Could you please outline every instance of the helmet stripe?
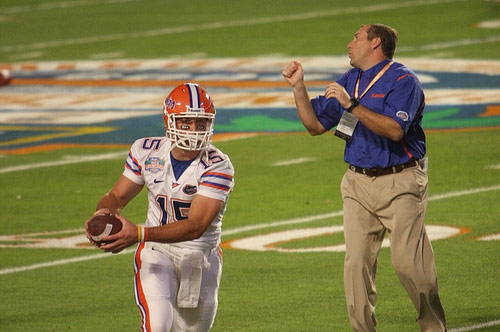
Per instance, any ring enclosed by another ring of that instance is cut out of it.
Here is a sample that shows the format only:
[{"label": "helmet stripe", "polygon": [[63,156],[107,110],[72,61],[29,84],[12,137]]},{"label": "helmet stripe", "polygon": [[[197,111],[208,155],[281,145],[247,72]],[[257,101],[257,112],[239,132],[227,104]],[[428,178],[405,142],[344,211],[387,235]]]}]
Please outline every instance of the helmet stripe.
[{"label": "helmet stripe", "polygon": [[200,108],[199,93],[198,86],[194,84],[191,83],[187,83],[188,87],[189,87],[190,103],[190,107],[193,108]]}]

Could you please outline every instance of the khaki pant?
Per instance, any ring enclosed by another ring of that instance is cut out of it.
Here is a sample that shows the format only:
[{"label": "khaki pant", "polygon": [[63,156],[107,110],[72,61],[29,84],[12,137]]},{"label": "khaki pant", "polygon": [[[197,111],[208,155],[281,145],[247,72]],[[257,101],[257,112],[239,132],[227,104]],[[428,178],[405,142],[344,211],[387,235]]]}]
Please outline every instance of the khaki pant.
[{"label": "khaki pant", "polygon": [[349,170],[345,173],[341,185],[344,213],[344,226],[346,250],[344,273],[344,285],[349,318],[353,331],[362,332],[376,332],[375,306],[376,298],[375,280],[378,256],[386,231],[389,235],[392,264],[402,284],[412,301],[418,313],[418,322],[422,332],[441,332],[446,331],[444,311],[439,298],[433,250],[424,226],[424,219],[427,202],[427,176],[420,166],[406,169],[399,173],[375,177],[369,177]]}]

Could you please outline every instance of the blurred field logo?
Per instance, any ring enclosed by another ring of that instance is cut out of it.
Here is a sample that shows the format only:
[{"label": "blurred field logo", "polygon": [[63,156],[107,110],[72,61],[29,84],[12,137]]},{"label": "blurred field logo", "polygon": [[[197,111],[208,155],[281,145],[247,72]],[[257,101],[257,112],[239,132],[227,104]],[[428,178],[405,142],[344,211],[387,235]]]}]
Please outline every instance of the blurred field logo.
[{"label": "blurred field logo", "polygon": [[[341,252],[345,251],[345,246],[342,242],[333,245],[313,247],[308,246],[291,248],[287,247],[287,243],[291,243],[303,239],[309,239],[315,237],[326,236],[330,236],[335,233],[343,233],[343,225],[338,225],[334,226],[305,228],[274,232],[255,235],[222,242],[222,247],[226,248],[255,251],[297,252]],[[8,235],[0,235],[0,248],[29,248],[33,249],[37,248],[44,249],[50,248],[81,249],[96,249],[89,242],[81,229],[72,229],[74,230]],[[451,226],[431,225],[427,225],[426,229],[432,242],[433,241],[440,240],[453,237],[471,232],[469,228]],[[474,238],[474,240],[487,241],[496,241],[500,240],[499,236],[494,234],[490,234]],[[389,247],[388,238],[384,242],[383,247]],[[234,229],[232,233],[238,233],[238,229]],[[242,227],[241,232],[246,230]]]}]

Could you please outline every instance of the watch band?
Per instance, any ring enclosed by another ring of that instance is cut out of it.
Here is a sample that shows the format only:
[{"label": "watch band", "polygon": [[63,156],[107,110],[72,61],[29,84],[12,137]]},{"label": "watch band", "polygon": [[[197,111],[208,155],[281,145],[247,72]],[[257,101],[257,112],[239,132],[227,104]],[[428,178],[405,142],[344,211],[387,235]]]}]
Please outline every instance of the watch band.
[{"label": "watch band", "polygon": [[352,111],[355,107],[359,106],[359,100],[355,98],[351,98],[351,103],[352,103],[350,107],[346,109],[346,112],[352,112]]}]

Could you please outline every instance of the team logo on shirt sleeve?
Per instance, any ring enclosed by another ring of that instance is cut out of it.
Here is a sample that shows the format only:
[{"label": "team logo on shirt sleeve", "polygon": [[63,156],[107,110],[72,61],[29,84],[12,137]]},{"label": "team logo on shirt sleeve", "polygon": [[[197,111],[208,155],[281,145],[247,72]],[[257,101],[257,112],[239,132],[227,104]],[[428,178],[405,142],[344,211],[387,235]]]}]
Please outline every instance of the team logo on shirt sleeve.
[{"label": "team logo on shirt sleeve", "polygon": [[153,173],[157,173],[163,170],[164,168],[165,162],[164,160],[157,157],[151,157],[145,161],[145,167],[146,171]]},{"label": "team logo on shirt sleeve", "polygon": [[396,113],[396,116],[406,122],[407,121],[409,120],[409,116],[408,113],[401,110]]}]

